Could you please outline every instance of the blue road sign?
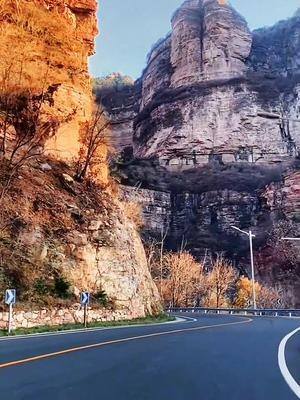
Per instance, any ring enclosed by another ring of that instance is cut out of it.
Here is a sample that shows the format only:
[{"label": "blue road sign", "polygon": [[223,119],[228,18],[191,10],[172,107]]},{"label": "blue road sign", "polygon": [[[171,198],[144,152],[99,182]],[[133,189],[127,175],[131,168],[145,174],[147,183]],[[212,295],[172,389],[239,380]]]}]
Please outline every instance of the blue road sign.
[{"label": "blue road sign", "polygon": [[81,293],[81,297],[80,299],[81,305],[88,305],[90,301],[90,293],[88,292],[83,292]]},{"label": "blue road sign", "polygon": [[13,306],[16,302],[16,289],[7,289],[5,293],[5,303],[8,305],[13,304]]}]

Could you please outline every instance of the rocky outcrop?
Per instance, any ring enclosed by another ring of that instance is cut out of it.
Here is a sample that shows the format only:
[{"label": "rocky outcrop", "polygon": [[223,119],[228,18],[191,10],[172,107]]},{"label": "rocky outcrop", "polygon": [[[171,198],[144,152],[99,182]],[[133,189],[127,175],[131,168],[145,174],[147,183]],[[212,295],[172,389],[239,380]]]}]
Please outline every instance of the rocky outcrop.
[{"label": "rocky outcrop", "polygon": [[130,319],[130,313],[134,313],[136,317],[154,313],[160,311],[159,296],[150,275],[144,250],[140,237],[133,223],[125,218],[119,203],[108,212],[108,218],[103,218],[103,215],[95,215],[96,219],[92,220],[83,233],[72,231],[67,238],[67,246],[62,246],[62,253],[66,255],[62,263],[64,274],[68,276],[77,294],[85,289],[94,292],[96,288],[104,290],[108,297],[114,301],[118,310],[127,310]]},{"label": "rocky outcrop", "polygon": [[277,162],[296,155],[300,144],[299,130],[298,126],[300,94],[299,64],[299,15],[272,28],[258,31],[251,34],[244,19],[230,6],[220,4],[215,0],[185,1],[172,18],[172,33],[156,45],[150,54],[147,66],[142,77],[142,89],[139,113],[137,115],[134,134],[134,149],[136,157],[145,158],[158,156],[162,164],[170,168],[192,168],[196,165],[208,162],[210,158],[216,157],[225,162],[247,161],[252,162]]},{"label": "rocky outcrop", "polygon": [[[98,31],[96,17],[97,1],[93,0],[29,0],[18,2],[11,0],[3,0],[0,6],[0,18],[1,22],[0,37],[1,42],[0,57],[0,78],[10,69],[11,79],[22,82],[22,86],[38,94],[51,88],[52,102],[44,111],[46,119],[54,116],[59,119],[60,127],[55,137],[50,140],[47,146],[48,151],[58,157],[65,159],[71,159],[79,152],[79,128],[81,123],[89,119],[92,107],[92,102],[90,78],[88,72],[88,57],[94,53],[94,39]],[[9,69],[10,64],[14,67]]]},{"label": "rocky outcrop", "polygon": [[179,170],[193,168],[215,159],[225,162],[277,163],[291,159],[299,153],[300,140],[299,125],[300,84],[299,63],[299,14],[272,27],[250,32],[246,22],[230,5],[222,5],[216,0],[192,0],[184,2],[172,17],[172,31],[167,37],[158,41],[149,53],[147,65],[140,80],[135,84],[135,95],[125,108],[131,112],[123,118],[125,109],[117,105],[120,94],[113,96],[107,108],[116,124],[112,135],[118,143],[118,148],[122,150],[122,136],[127,147],[131,143],[136,158],[147,158],[158,157],[161,164],[172,170]]},{"label": "rocky outcrop", "polygon": [[[176,251],[185,243],[186,248],[201,259],[206,252],[225,251],[242,271],[249,271],[249,251],[247,238],[241,237],[231,229],[232,224],[244,229],[251,229],[256,233],[255,248],[257,257],[262,254],[277,225],[284,221],[296,226],[295,235],[299,226],[298,174],[295,160],[299,157],[300,139],[300,77],[299,70],[300,48],[300,16],[298,11],[293,18],[281,22],[272,27],[250,32],[246,22],[232,7],[216,0],[187,0],[173,15],[171,33],[157,42],[149,53],[147,65],[140,79],[136,82],[135,119],[132,134],[133,159],[131,164],[124,156],[121,177],[123,182],[143,189],[127,189],[126,193],[144,207],[145,233],[160,236],[162,230],[167,233],[166,246]],[[274,285],[276,279],[291,287],[291,276],[285,282],[281,275],[273,273],[276,268],[273,258],[261,256],[261,264],[270,269]],[[259,272],[262,279],[268,275]],[[127,133],[126,138],[127,147],[129,142]]]},{"label": "rocky outcrop", "polygon": [[[60,129],[55,136],[46,143],[47,154],[30,155],[29,160],[18,169],[17,179],[9,178],[7,186],[4,178],[0,180],[1,197],[0,234],[0,293],[4,292],[8,284],[17,288],[19,303],[33,302],[35,307],[67,301],[78,302],[79,291],[88,290],[96,297],[104,294],[114,304],[115,310],[108,317],[103,309],[95,318],[124,318],[140,317],[161,311],[158,292],[149,272],[143,245],[134,224],[126,216],[124,205],[117,200],[117,196],[107,184],[106,162],[101,163],[102,185],[91,182],[78,183],[72,178],[76,171],[60,160],[74,159],[80,147],[79,132],[81,123],[86,121],[91,117],[92,93],[88,72],[87,59],[94,51],[94,38],[97,32],[96,16],[97,2],[93,0],[31,0],[25,1],[3,0],[0,5],[0,83],[8,82],[17,93],[27,92],[33,97],[47,97],[47,102],[42,102],[42,121],[51,123],[52,118],[59,122]],[[33,326],[38,318],[43,321],[42,314],[25,315],[20,315],[20,325]],[[1,165],[1,178],[7,173],[4,161]],[[51,316],[55,322],[58,317],[55,312]],[[72,319],[68,313],[66,320]]]},{"label": "rocky outcrop", "polygon": [[171,64],[173,69],[173,73],[171,77],[171,86],[174,88],[184,85],[189,85],[203,81],[219,78],[226,79],[241,75],[245,70],[245,60],[249,55],[251,47],[251,36],[246,22],[235,10],[228,6],[220,6],[219,1],[203,0],[190,1],[188,0],[177,10],[172,19],[171,52]]},{"label": "rocky outcrop", "polygon": [[1,230],[0,247],[0,292],[4,292],[7,280],[18,288],[18,301],[25,303],[30,299],[37,307],[49,304],[54,306],[67,299],[77,303],[81,291],[90,291],[95,298],[103,293],[121,315],[129,318],[133,315],[137,317],[160,312],[160,301],[156,286],[151,278],[144,249],[139,235],[133,222],[126,217],[124,202],[120,203],[113,194],[98,187],[75,182],[70,175],[70,170],[66,167],[62,170],[61,164],[49,159],[47,164],[35,165],[20,172],[19,179],[2,202],[1,227],[5,223],[5,232]]}]

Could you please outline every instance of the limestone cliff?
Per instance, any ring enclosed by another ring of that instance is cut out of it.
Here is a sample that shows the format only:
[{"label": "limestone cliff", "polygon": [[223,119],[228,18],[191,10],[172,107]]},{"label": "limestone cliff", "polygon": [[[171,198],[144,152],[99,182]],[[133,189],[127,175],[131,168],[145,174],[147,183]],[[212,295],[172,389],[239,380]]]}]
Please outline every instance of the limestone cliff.
[{"label": "limestone cliff", "polygon": [[[27,162],[7,179],[7,157],[4,151],[0,155],[0,293],[9,286],[17,288],[19,302],[31,303],[35,306],[56,305],[62,302],[65,306],[78,302],[79,291],[89,290],[96,300],[100,297],[108,302],[107,316],[112,309],[118,313],[111,313],[111,317],[126,318],[140,317],[160,311],[159,295],[149,273],[143,246],[136,228],[126,216],[125,204],[120,203],[116,192],[108,183],[106,173],[107,165],[103,165],[102,186],[88,181],[80,183],[73,180],[72,163],[65,164],[77,155],[79,148],[79,128],[81,123],[90,119],[92,104],[92,92],[88,73],[87,60],[94,50],[94,38],[97,32],[96,14],[97,2],[93,0],[30,0],[26,1],[2,0],[0,4],[0,83],[9,82],[11,92],[46,97],[48,102],[42,102],[42,117],[45,124],[53,118],[59,122],[59,129],[54,138],[46,143],[47,154],[30,152]],[[4,120],[0,122],[0,137],[6,134]],[[17,127],[22,136],[22,126]]]},{"label": "limestone cliff", "polygon": [[79,125],[90,117],[92,104],[90,78],[88,72],[88,56],[94,53],[94,39],[98,31],[96,18],[97,2],[93,0],[25,0],[20,2],[12,0],[2,0],[0,4],[0,19],[1,23],[0,34],[1,45],[0,54],[0,76],[9,71],[11,78],[33,91],[47,91],[50,87],[53,98],[52,105],[45,109],[45,115],[49,117],[54,115],[60,119],[60,127],[58,133],[47,145],[49,151],[57,157],[71,159],[79,152]]},{"label": "limestone cliff", "polygon": [[95,296],[103,292],[115,310],[120,310],[131,318],[159,312],[160,308],[158,293],[150,275],[144,250],[140,237],[133,222],[126,217],[126,203],[121,204],[115,196],[95,184],[75,182],[71,177],[72,171],[68,166],[53,160],[41,160],[22,170],[21,174],[1,203],[0,248],[0,292],[4,292],[6,285],[17,287],[19,302],[33,302],[34,306],[45,305],[54,305],[66,302],[78,303],[80,291],[88,290]]},{"label": "limestone cliff", "polygon": [[134,136],[134,149],[136,157],[148,158],[158,156],[162,164],[172,168],[188,168],[208,162],[210,157],[217,157],[225,162],[246,161],[250,162],[279,161],[297,154],[300,141],[298,124],[300,96],[299,87],[299,15],[272,28],[258,31],[251,34],[245,21],[231,6],[221,6],[216,0],[198,1],[186,1],[173,16],[171,34],[154,48],[150,54],[147,66],[142,77],[142,89],[139,113],[136,118]]},{"label": "limestone cliff", "polygon": [[[120,123],[115,136],[125,133],[127,146],[131,134],[134,153],[137,158],[149,158],[158,157],[161,164],[172,170],[181,170],[203,165],[213,158],[223,162],[275,163],[289,160],[299,153],[300,138],[299,127],[300,81],[299,60],[299,14],[272,27],[250,32],[246,22],[230,5],[220,5],[217,0],[193,0],[185,2],[175,13],[172,19],[172,31],[167,37],[158,41],[153,47],[148,56],[148,61],[141,78],[136,83],[136,94],[131,103],[133,110],[124,124]],[[112,116],[119,122],[124,109],[117,102],[117,97],[113,96],[107,110],[114,110]],[[134,130],[130,127],[134,120]]]},{"label": "limestone cliff", "polygon": [[[220,4],[217,0],[187,0],[173,15],[171,33],[156,43],[149,54],[146,67],[136,84],[135,111],[131,116],[133,122],[132,139],[133,159],[123,156],[118,165],[122,182],[142,189],[126,190],[126,197],[131,196],[144,206],[145,232],[160,235],[161,229],[168,231],[167,246],[175,251],[185,242],[187,248],[200,258],[208,251],[214,252],[225,251],[242,271],[248,271],[249,253],[247,240],[235,234],[230,226],[235,225],[243,229],[252,229],[256,235],[255,246],[258,276],[262,279],[272,276],[272,283],[283,284],[291,290],[294,304],[299,303],[299,294],[293,282],[298,270],[281,260],[275,261],[270,255],[268,240],[274,241],[281,223],[285,223],[287,229],[280,234],[299,235],[298,179],[300,138],[300,19],[299,12],[289,19],[278,23],[273,27],[250,31],[245,20],[229,5]],[[289,278],[278,272],[283,269],[293,271]],[[114,107],[114,119],[121,111],[122,107]],[[126,145],[130,133],[127,126],[122,132],[126,132]],[[300,263],[299,254],[294,256],[295,265]],[[116,104],[112,97],[111,104]]]}]

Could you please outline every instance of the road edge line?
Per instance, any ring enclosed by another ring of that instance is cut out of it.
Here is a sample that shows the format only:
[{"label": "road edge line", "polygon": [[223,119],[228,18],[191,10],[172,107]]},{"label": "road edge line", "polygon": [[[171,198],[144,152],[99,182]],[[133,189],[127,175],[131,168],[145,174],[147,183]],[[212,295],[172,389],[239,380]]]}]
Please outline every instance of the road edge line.
[{"label": "road edge line", "polygon": [[286,335],[281,341],[278,350],[278,362],[281,373],[283,377],[287,384],[295,395],[300,399],[300,386],[296,381],[292,375],[289,370],[286,362],[285,353],[286,345],[289,339],[297,333],[300,332],[300,328],[298,328]]}]

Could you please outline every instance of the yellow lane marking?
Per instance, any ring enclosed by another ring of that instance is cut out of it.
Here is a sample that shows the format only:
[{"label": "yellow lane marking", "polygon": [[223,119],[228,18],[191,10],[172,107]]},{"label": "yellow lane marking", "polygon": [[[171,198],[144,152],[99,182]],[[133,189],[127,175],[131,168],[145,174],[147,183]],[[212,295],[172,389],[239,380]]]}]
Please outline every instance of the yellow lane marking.
[{"label": "yellow lane marking", "polygon": [[109,345],[137,340],[142,339],[161,336],[169,335],[179,333],[194,331],[202,330],[211,328],[215,328],[242,324],[254,321],[248,317],[247,319],[242,321],[215,325],[210,325],[192,328],[181,329],[169,331],[155,333],[119,339],[88,345],[77,347],[55,352],[32,357],[28,358],[0,364],[0,368],[5,368],[25,364],[31,362],[45,359],[67,354],[84,350],[97,348],[102,347]]}]

